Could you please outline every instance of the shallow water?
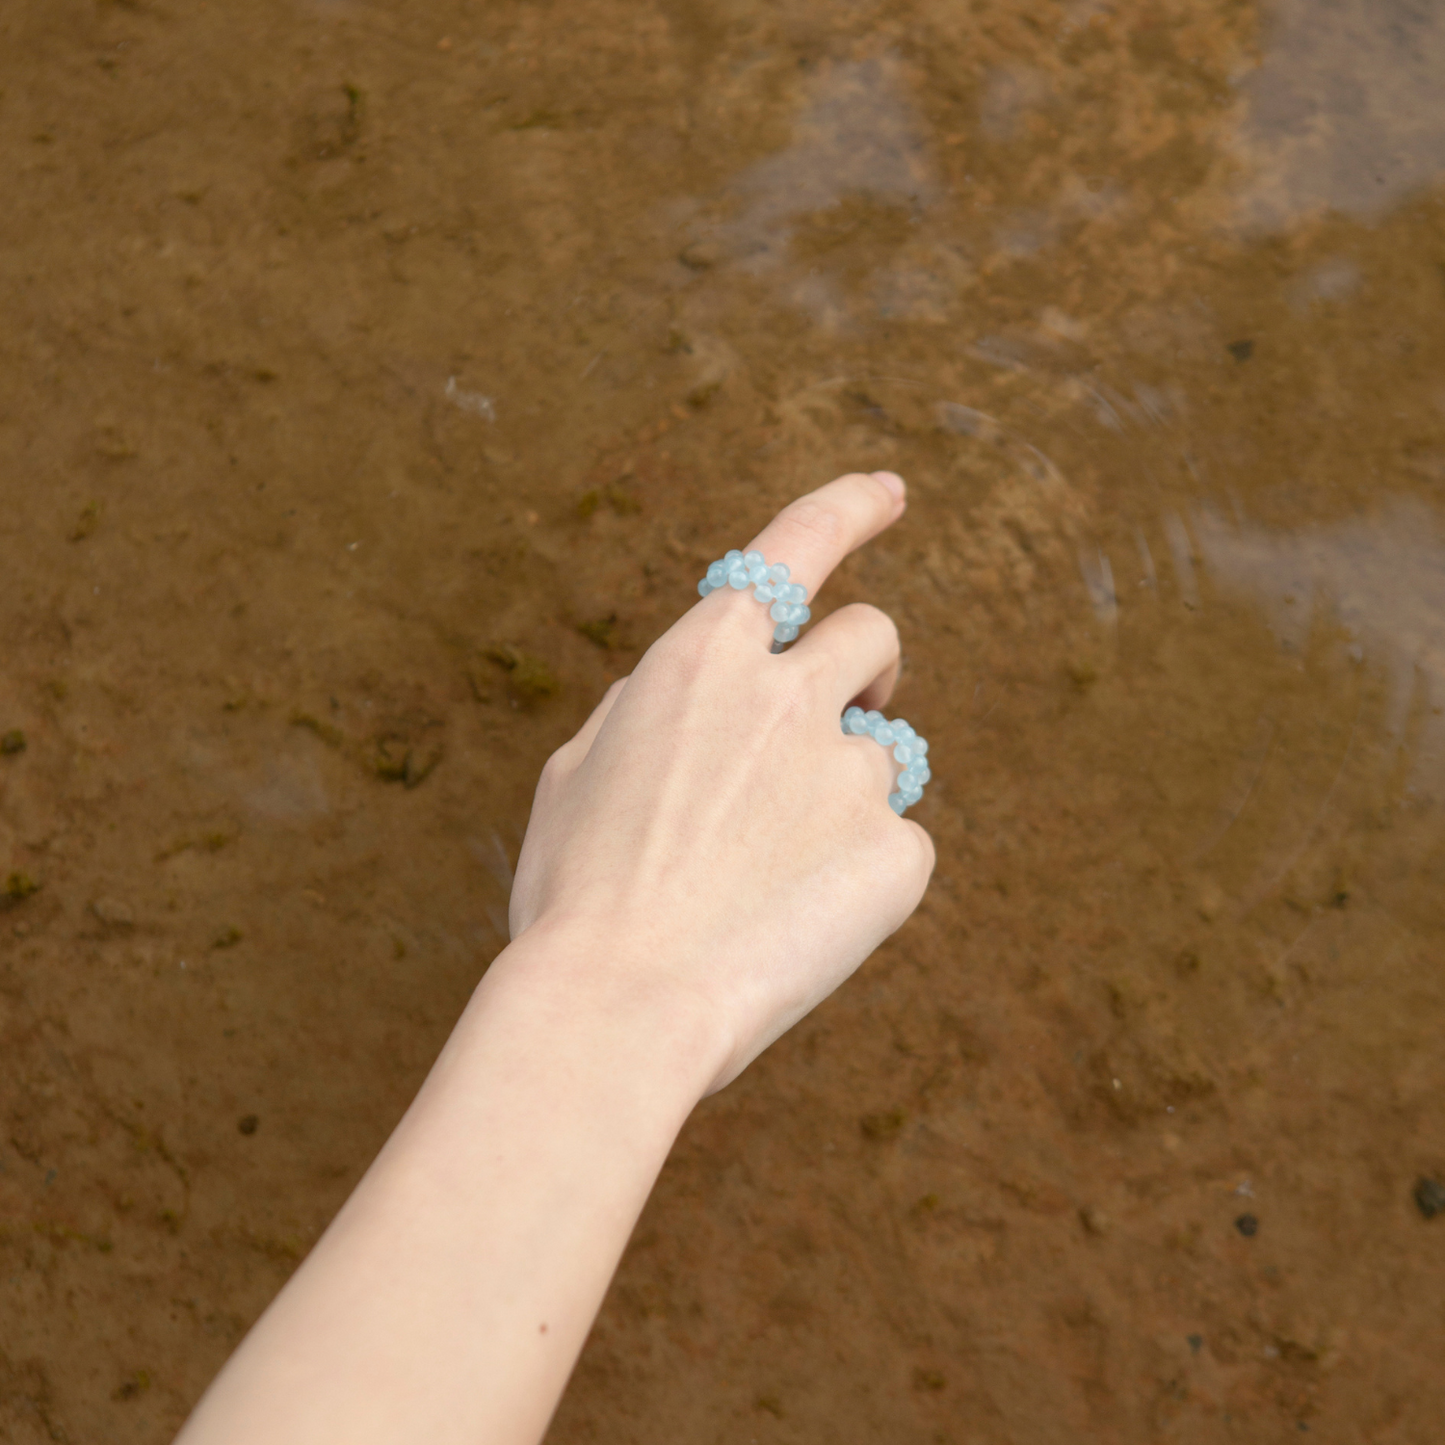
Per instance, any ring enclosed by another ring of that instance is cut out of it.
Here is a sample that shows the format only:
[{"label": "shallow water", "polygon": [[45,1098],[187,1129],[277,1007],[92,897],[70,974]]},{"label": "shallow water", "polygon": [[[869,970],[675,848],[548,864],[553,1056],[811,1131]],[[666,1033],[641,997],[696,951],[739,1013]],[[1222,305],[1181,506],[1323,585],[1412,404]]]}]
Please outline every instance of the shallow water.
[{"label": "shallow water", "polygon": [[946,758],[917,814],[939,843],[939,874],[919,916],[839,994],[691,1121],[641,1226],[550,1438],[566,1441],[1228,1441],[1294,1436],[1405,1445],[1437,1434],[1444,1225],[1414,1201],[1420,1178],[1445,1179],[1441,1060],[1445,739],[1445,9],[1399,0],[1339,3],[610,5],[280,3],[233,10],[21,0],[0,12],[0,730],[26,742],[0,758],[0,879],[15,877],[0,924],[0,1434],[11,1440],[161,1440],[333,1212],[395,1120],[505,928],[506,892],[537,768],[682,607],[703,567],[796,493],[848,468],[896,468],[913,488],[908,519],[828,584],[821,607],[866,596],[899,619],[907,663],[896,704]]}]

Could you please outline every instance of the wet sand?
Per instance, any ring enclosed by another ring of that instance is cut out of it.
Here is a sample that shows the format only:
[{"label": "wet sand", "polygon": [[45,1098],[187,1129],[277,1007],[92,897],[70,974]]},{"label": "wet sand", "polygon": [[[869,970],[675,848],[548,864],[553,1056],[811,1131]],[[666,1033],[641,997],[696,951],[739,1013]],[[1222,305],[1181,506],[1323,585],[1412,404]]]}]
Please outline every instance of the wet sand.
[{"label": "wet sand", "polygon": [[0,13],[0,1439],[162,1442],[334,1212],[403,1109],[506,928],[506,896],[537,770],[694,595],[696,577],[790,496],[846,469],[896,468],[913,488],[907,520],[833,578],[818,608],[866,597],[898,618],[907,668],[895,703],[946,759],[916,814],[938,841],[939,872],[919,915],[843,990],[691,1120],[647,1210],[549,1438],[573,1442],[1213,1442],[1294,1439],[1412,1445],[1440,1436],[1445,1180],[1445,894],[1445,110],[1445,13],[1412,4],[1020,3],[613,5],[286,3],[178,8],[144,0],[15,0]]}]

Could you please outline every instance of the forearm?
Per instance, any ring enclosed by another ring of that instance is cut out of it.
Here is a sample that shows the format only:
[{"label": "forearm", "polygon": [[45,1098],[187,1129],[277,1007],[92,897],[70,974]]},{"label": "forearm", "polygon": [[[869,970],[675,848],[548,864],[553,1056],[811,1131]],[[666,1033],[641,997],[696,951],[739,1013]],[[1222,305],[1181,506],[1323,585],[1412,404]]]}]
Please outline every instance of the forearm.
[{"label": "forearm", "polygon": [[669,999],[619,995],[611,986],[604,948],[526,935],[500,956],[474,996],[417,1099],[337,1219],[209,1391],[181,1436],[182,1445],[314,1445],[318,1442],[528,1445],[541,1437],[641,1208],[681,1124],[719,1066],[719,1044],[699,1010]]},{"label": "forearm", "polygon": [[[181,1445],[526,1445],[540,1440],[640,1210],[682,1122],[703,1091],[721,1086],[848,975],[917,906],[934,860],[928,835],[889,806],[902,757],[840,726],[848,704],[882,705],[898,672],[898,631],[884,614],[859,603],[837,609],[786,655],[774,655],[772,615],[730,575],[722,596],[709,593],[608,693],[576,736],[549,759],[535,794],[509,911],[518,941],[494,962],[413,1106],[330,1229],[212,1387],[183,1433]],[[896,475],[844,476],[786,508],[756,541],[760,556],[783,556],[795,576],[821,583],[840,558],[901,514],[904,488]]]}]

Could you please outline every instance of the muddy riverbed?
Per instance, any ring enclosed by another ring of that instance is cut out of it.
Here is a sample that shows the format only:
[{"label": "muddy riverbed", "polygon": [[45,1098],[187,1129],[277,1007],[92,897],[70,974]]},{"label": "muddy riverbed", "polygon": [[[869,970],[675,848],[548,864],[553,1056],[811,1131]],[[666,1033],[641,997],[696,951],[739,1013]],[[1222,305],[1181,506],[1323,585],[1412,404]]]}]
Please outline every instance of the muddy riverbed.
[{"label": "muddy riverbed", "polygon": [[704,566],[795,494],[847,469],[895,468],[913,488],[907,520],[833,579],[818,607],[866,597],[898,618],[907,666],[896,704],[946,759],[916,814],[938,841],[939,871],[920,913],[838,994],[690,1121],[642,1221],[549,1438],[558,1444],[1284,1441],[1420,1445],[1440,1438],[1445,1282],[1445,814],[1445,14],[1400,0],[1259,4],[1220,0],[910,0],[910,4],[265,0],[242,8],[124,0],[11,0],[0,16],[0,1437],[15,1442],[162,1442],[334,1212],[398,1117],[506,930],[507,890],[540,764],[684,607]]}]

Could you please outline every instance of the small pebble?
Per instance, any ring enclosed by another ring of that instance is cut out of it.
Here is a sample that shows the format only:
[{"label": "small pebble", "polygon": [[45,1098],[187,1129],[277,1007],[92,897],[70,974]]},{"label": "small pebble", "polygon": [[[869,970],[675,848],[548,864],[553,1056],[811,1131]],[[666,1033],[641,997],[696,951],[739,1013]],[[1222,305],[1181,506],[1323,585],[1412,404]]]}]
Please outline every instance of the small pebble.
[{"label": "small pebble", "polygon": [[1445,1186],[1439,1180],[1423,1175],[1416,1183],[1413,1193],[1414,1200],[1420,1212],[1425,1219],[1430,1220],[1445,1212]]},{"label": "small pebble", "polygon": [[133,925],[135,921],[134,911],[131,906],[123,901],[109,898],[99,898],[92,902],[91,909],[95,917],[104,924],[121,927]]},{"label": "small pebble", "polygon": [[237,1126],[240,1133],[247,1136],[254,1135],[257,1131],[259,1124],[259,1117],[253,1113],[241,1117]]},{"label": "small pebble", "polygon": [[1235,1226],[1240,1234],[1247,1238],[1252,1238],[1257,1234],[1259,1226],[1258,1217],[1247,1213],[1238,1217],[1235,1221]]}]

